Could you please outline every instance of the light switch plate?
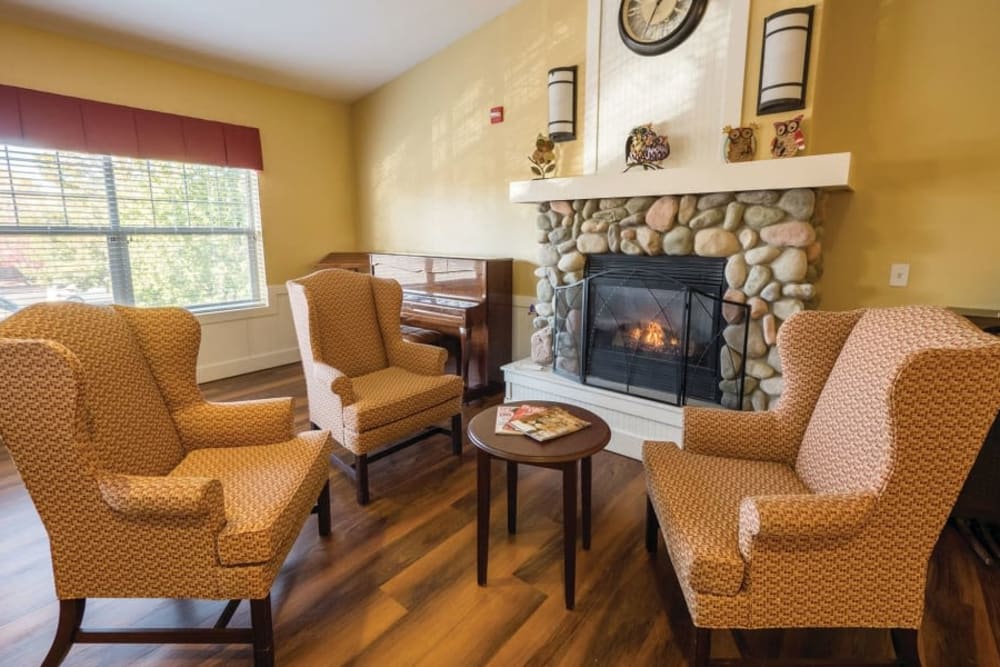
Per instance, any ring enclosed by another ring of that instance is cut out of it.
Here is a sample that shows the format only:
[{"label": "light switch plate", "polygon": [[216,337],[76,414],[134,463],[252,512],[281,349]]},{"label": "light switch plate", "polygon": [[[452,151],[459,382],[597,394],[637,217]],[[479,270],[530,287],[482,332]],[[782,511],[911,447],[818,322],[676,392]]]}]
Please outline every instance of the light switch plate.
[{"label": "light switch plate", "polygon": [[908,283],[910,264],[899,264],[892,264],[890,271],[889,285],[893,287],[906,287]]}]

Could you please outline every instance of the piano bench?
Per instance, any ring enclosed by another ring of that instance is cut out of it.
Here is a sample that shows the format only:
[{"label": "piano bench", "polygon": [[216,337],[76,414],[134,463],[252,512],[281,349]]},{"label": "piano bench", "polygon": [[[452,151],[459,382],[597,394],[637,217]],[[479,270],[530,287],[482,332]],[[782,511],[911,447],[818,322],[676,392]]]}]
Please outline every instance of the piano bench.
[{"label": "piano bench", "polygon": [[405,325],[401,325],[400,329],[403,339],[409,342],[441,346],[443,335],[438,331],[411,326]]}]

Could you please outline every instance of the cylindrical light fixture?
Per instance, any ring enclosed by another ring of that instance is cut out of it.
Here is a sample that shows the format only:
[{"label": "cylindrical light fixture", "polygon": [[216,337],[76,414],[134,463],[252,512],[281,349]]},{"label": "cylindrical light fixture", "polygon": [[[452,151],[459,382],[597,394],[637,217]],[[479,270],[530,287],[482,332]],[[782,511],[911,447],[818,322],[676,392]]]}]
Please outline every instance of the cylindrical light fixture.
[{"label": "cylindrical light fixture", "polygon": [[814,6],[787,9],[775,13],[765,18],[761,65],[757,114],[770,114],[805,108]]},{"label": "cylindrical light fixture", "polygon": [[564,142],[576,139],[577,74],[578,66],[552,68],[548,73],[549,119],[548,127],[550,139],[555,142]]}]

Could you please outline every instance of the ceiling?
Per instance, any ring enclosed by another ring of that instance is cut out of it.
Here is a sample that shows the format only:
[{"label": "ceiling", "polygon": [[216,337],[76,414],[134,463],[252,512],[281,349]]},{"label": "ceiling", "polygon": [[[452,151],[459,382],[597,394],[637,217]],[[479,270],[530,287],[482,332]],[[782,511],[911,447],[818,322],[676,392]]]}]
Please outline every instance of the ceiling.
[{"label": "ceiling", "polygon": [[0,18],[211,69],[216,71],[350,102],[382,85],[517,4],[518,0],[285,0],[0,0]]}]

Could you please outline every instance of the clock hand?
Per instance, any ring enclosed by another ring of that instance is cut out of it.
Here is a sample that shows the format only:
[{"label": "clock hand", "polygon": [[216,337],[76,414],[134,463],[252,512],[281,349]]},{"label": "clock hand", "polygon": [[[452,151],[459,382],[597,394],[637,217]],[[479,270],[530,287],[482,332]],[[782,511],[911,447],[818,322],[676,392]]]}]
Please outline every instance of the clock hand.
[{"label": "clock hand", "polygon": [[652,20],[656,13],[663,0],[656,0],[653,10],[650,14],[648,19],[644,30],[642,35],[644,39],[647,34],[652,22]]}]

